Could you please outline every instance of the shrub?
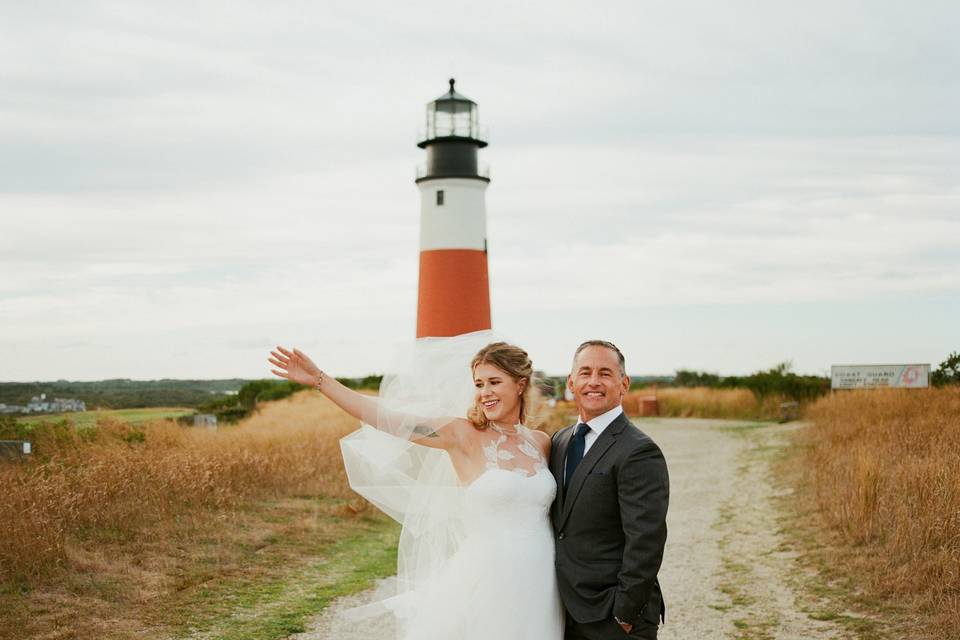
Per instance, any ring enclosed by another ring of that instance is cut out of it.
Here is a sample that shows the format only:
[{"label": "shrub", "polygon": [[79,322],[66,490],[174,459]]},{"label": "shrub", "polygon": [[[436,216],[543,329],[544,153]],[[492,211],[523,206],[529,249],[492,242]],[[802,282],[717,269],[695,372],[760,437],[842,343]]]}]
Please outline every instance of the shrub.
[{"label": "shrub", "polygon": [[267,379],[249,382],[243,385],[236,395],[216,399],[198,407],[198,413],[211,413],[217,416],[218,422],[227,423],[234,423],[248,416],[256,407],[259,402],[278,400],[287,397],[300,390],[306,389],[303,385],[284,380],[271,380]]},{"label": "shrub", "polygon": [[719,375],[710,373],[687,370],[677,370],[674,380],[674,385],[681,387],[720,387],[723,379]]},{"label": "shrub", "polygon": [[935,386],[960,385],[960,353],[953,351],[939,366],[937,370],[931,373],[931,383]]},{"label": "shrub", "polygon": [[362,378],[353,378],[339,377],[335,379],[348,388],[356,390],[374,390],[378,391],[382,382],[383,375],[369,375]]},{"label": "shrub", "polygon": [[762,403],[767,397],[777,396],[800,402],[814,400],[830,390],[830,379],[819,376],[798,375],[790,371],[790,362],[783,362],[768,370],[756,372],[746,376],[721,376],[709,373],[685,370],[678,370],[673,383],[678,387],[735,388],[750,389]]}]

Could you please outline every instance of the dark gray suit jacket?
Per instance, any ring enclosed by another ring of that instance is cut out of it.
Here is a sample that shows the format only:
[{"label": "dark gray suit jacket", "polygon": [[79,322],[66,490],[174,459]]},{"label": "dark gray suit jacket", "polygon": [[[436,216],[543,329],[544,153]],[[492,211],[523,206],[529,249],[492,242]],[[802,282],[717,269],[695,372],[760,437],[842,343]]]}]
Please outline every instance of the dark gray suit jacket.
[{"label": "dark gray suit jacket", "polygon": [[617,616],[620,620],[634,624],[642,620],[655,624],[665,617],[665,608],[657,576],[662,560],[667,531],[665,522],[669,497],[669,483],[666,462],[658,446],[621,413],[601,434],[587,452],[573,475],[565,496],[563,478],[566,456],[576,425],[558,431],[552,438],[551,470],[557,482],[559,492],[551,510],[556,546],[556,567],[561,598],[570,616],[579,623],[595,622]]}]

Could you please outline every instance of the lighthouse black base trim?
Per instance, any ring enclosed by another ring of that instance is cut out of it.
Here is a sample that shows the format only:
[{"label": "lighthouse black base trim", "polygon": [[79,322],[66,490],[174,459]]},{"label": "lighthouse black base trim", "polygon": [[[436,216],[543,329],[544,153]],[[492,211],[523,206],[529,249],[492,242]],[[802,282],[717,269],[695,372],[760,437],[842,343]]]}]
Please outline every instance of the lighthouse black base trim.
[{"label": "lighthouse black base trim", "polygon": [[480,138],[461,136],[437,136],[435,137],[427,138],[418,142],[417,146],[422,149],[433,143],[440,142],[468,142],[478,148],[484,148],[488,146],[488,142]]},{"label": "lighthouse black base trim", "polygon": [[431,176],[423,176],[415,179],[416,184],[432,180],[461,179],[470,179],[490,183],[490,179],[491,178],[477,175],[435,175]]}]

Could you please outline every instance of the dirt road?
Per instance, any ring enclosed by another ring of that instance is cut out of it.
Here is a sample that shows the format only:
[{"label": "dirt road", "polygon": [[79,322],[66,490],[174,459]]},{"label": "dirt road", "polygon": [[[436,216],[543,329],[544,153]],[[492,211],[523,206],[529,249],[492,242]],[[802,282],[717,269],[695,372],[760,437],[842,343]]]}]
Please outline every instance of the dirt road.
[{"label": "dirt road", "polygon": [[[667,623],[661,627],[660,640],[804,640],[854,637],[834,621],[818,619],[818,601],[809,586],[814,578],[795,562],[796,555],[782,533],[780,514],[774,501],[778,494],[770,475],[770,461],[784,445],[790,426],[748,424],[740,422],[681,419],[643,420],[640,425],[664,450],[671,477],[671,500],[668,518],[668,542],[660,577],[667,604]],[[314,620],[307,633],[292,636],[298,640],[393,638],[389,629],[359,629],[337,621],[336,611],[365,601],[371,596],[366,593],[339,601]]]}]

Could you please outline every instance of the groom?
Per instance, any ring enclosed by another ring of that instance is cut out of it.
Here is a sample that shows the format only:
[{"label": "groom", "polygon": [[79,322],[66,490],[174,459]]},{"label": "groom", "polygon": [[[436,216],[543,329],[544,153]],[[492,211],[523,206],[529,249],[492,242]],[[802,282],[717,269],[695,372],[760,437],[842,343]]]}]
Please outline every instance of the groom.
[{"label": "groom", "polygon": [[659,622],[666,613],[657,576],[664,550],[669,489],[667,466],[658,446],[626,418],[620,402],[630,385],[622,352],[610,342],[591,339],[578,347],[566,386],[574,395],[579,414],[579,422],[556,433],[552,440],[551,469],[559,489],[551,511],[556,545],[556,567],[561,598],[567,611],[565,640],[592,640],[630,638],[656,639]]}]

